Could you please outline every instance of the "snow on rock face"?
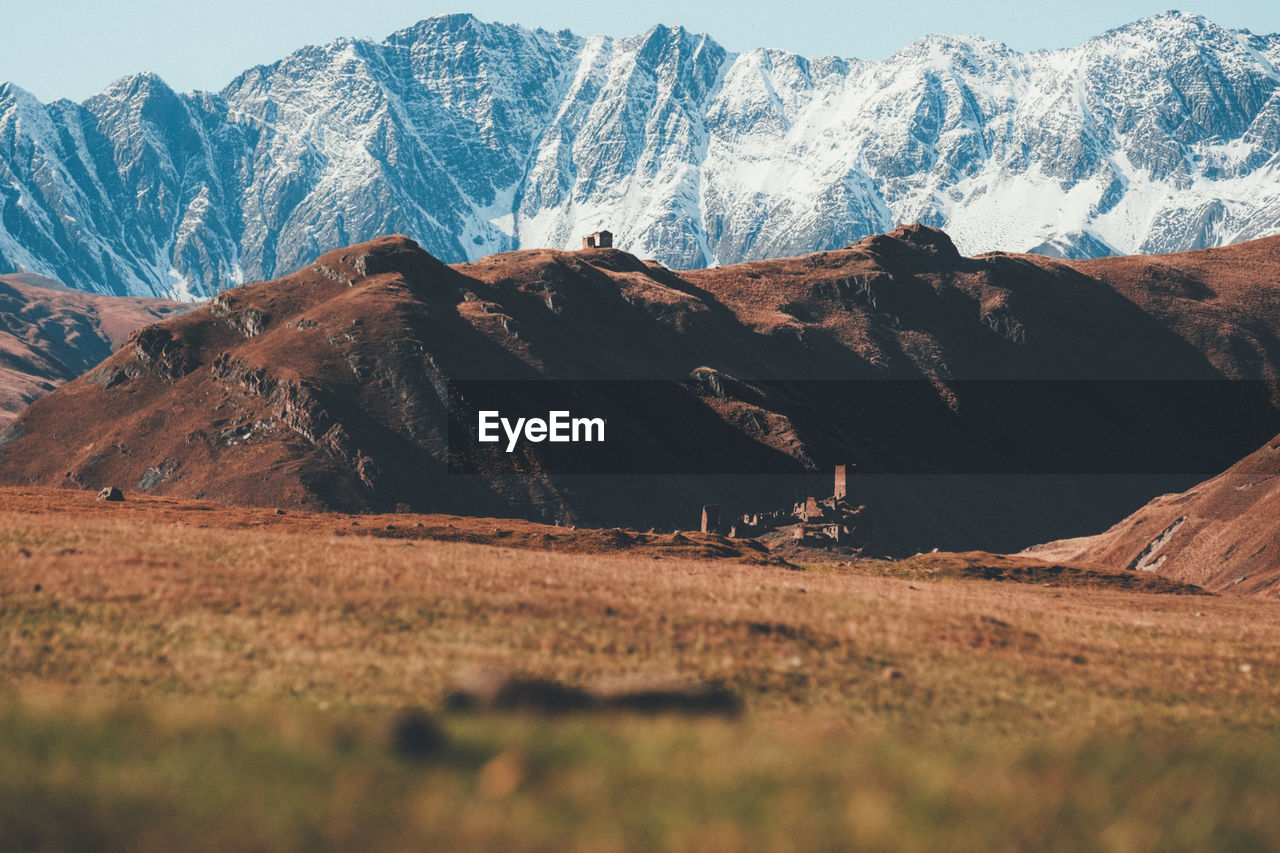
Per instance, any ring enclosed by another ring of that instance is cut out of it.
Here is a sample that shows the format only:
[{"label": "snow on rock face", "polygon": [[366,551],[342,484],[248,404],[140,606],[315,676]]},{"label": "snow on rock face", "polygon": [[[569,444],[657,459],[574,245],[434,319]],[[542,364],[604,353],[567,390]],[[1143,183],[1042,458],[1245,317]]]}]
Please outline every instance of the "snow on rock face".
[{"label": "snow on rock face", "polygon": [[1193,14],[1167,13],[1109,32],[1073,49],[1025,54],[977,37],[927,37],[881,62],[803,57],[771,49],[731,55],[707,36],[659,26],[640,36],[617,39],[483,23],[466,14],[430,18],[379,43],[354,39],[305,48],[272,65],[249,69],[219,94],[174,92],[153,74],[125,78],[80,106],[63,100],[46,106],[13,84],[0,84],[0,273],[22,266],[88,290],[195,299],[244,281],[284,275],[334,247],[393,232],[409,234],[436,257],[456,262],[515,247],[575,247],[582,234],[609,227],[619,247],[681,269],[839,247],[906,221],[945,227],[965,254],[997,249],[1079,257],[1213,246],[1280,232],[1280,37],[1229,30]]}]

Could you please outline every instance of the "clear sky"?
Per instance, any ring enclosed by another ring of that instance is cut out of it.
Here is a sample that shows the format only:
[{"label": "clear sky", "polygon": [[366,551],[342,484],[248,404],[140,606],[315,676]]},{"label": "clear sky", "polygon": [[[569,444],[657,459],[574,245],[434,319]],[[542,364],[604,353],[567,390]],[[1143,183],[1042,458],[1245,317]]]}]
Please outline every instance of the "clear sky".
[{"label": "clear sky", "polygon": [[[0,81],[12,81],[47,101],[61,96],[82,100],[121,76],[145,70],[157,72],[176,89],[219,90],[244,69],[281,58],[298,47],[346,36],[381,38],[430,15],[467,10],[482,19],[556,30],[569,27],[581,36],[601,32],[616,36],[639,34],[658,22],[708,33],[729,50],[740,51],[767,45],[808,55],[829,54],[870,59],[881,59],[926,33],[980,34],[1024,51],[1077,44],[1109,28],[1166,10],[1171,0],[1078,0],[1074,2],[1036,2],[1032,0],[974,0],[964,3],[935,0],[699,0],[649,0],[645,3],[565,0],[532,3],[509,0],[456,0],[448,5],[429,0],[306,0],[205,0],[197,3],[175,0],[0,0]],[[1275,0],[1201,0],[1202,6],[1179,6],[1228,26],[1263,33],[1280,32],[1280,3]]]}]

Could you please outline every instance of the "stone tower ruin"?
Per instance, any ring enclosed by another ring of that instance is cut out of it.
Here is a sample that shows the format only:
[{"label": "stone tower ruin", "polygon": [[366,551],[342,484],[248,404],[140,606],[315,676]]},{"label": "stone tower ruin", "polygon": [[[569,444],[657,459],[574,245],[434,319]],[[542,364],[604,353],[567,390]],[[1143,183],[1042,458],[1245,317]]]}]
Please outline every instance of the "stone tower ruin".
[{"label": "stone tower ruin", "polygon": [[834,485],[833,496],[837,499],[849,500],[849,487],[851,483],[855,466],[852,464],[841,464],[835,466],[834,473]]}]

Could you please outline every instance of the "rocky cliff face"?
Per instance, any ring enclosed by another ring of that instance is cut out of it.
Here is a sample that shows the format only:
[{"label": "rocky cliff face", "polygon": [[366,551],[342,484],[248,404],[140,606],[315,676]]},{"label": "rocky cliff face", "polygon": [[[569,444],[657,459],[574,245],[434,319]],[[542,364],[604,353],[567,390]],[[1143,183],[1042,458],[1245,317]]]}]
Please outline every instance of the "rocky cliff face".
[{"label": "rocky cliff face", "polygon": [[621,247],[679,269],[832,249],[906,221],[946,227],[964,253],[1001,249],[1074,257],[1182,250],[1225,244],[1280,231],[1280,37],[1228,30],[1198,16],[1170,12],[1106,33],[1074,49],[1024,54],[978,38],[929,37],[878,63],[767,50],[730,55],[708,36],[660,27],[632,38],[581,37],[481,22],[465,14],[433,18],[378,42],[344,40],[298,51],[277,63],[248,70],[219,93],[175,93],[153,74],[126,78],[84,103],[41,103],[14,84],[0,85],[0,273],[22,266],[87,290],[200,299],[235,284],[289,273],[327,249],[391,232],[406,233],[446,262],[472,260],[501,249],[574,246],[581,234],[609,226]]}]

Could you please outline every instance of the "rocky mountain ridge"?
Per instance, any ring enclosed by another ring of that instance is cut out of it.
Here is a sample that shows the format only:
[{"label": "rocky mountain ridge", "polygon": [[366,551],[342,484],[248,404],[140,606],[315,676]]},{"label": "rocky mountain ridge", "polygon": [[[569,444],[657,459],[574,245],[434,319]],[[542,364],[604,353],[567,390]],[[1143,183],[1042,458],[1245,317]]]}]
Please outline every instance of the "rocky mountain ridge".
[{"label": "rocky mountain ridge", "polygon": [[1280,37],[1230,30],[1196,15],[1170,12],[1105,33],[1075,48],[1026,54],[978,37],[927,36],[879,63],[760,49],[732,55],[707,36],[661,25],[634,37],[581,36],[482,22],[467,14],[431,18],[379,41],[347,40],[304,48],[277,62],[246,71],[219,93],[176,93],[152,73],[125,78],[83,103],[41,103],[14,83],[0,84],[0,273],[23,267],[85,290],[197,300],[244,281],[268,279],[299,269],[325,250],[392,232],[406,233],[439,259],[456,263],[515,248],[573,248],[581,235],[608,226],[623,249],[681,270],[834,249],[904,221],[945,227],[965,254],[1001,249],[1074,257],[1178,251],[1226,244],[1280,232]]}]

